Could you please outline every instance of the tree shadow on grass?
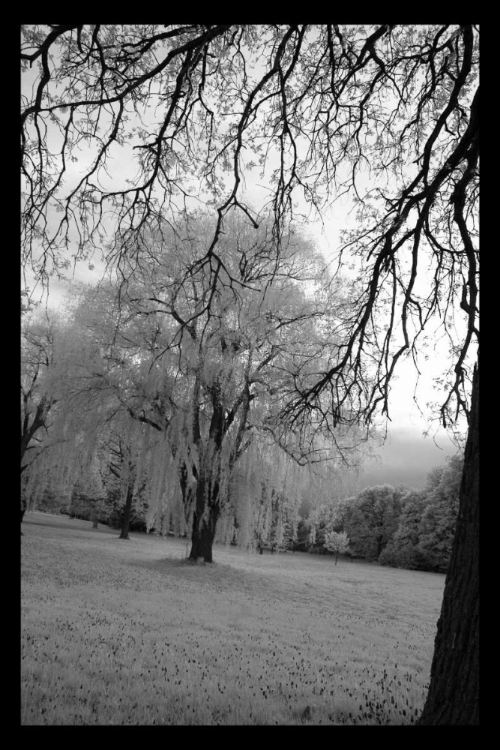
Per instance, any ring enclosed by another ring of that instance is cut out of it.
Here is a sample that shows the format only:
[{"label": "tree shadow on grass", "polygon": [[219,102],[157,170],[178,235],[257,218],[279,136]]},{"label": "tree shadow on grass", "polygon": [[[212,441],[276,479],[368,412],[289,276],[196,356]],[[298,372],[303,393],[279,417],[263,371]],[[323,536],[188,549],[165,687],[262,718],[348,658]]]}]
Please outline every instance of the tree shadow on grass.
[{"label": "tree shadow on grass", "polygon": [[243,595],[261,598],[266,595],[274,596],[280,588],[280,583],[259,571],[239,570],[225,563],[197,564],[184,558],[168,557],[163,557],[159,559],[130,559],[126,564],[168,576],[181,581],[205,584],[221,592],[236,591]]},{"label": "tree shadow on grass", "polygon": [[128,564],[160,572],[174,572],[180,574],[192,575],[194,579],[201,575],[210,577],[211,573],[217,574],[223,572],[233,572],[229,565],[213,563],[209,564],[195,562],[184,557],[166,555],[160,558],[146,559],[131,559]]}]

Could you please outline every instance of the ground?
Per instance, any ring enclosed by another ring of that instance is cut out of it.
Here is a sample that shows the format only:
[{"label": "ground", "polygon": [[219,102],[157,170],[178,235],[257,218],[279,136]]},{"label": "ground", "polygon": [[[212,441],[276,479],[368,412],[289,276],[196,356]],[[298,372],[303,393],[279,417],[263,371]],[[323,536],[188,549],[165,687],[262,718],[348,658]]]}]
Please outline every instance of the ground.
[{"label": "ground", "polygon": [[93,530],[90,523],[37,513],[27,513],[22,541],[22,724],[378,724],[410,724],[421,710],[428,682],[436,627],[444,585],[444,575],[393,569],[358,561],[335,564],[331,557],[305,554],[263,556],[215,545],[213,565],[199,566],[186,562],[186,542],[133,533],[127,546],[107,527]]}]

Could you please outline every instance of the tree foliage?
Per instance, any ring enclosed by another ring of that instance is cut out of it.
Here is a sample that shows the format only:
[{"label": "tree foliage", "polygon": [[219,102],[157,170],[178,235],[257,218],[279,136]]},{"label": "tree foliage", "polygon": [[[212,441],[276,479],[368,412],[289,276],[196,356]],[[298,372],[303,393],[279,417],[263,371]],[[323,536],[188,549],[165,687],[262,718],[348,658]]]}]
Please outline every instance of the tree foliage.
[{"label": "tree foliage", "polygon": [[378,486],[366,488],[361,492],[347,505],[343,519],[343,527],[350,540],[351,548],[354,554],[372,561],[377,560],[396,530],[401,509],[401,492],[390,485],[386,484]]},{"label": "tree foliage", "polygon": [[380,563],[411,569],[418,569],[424,567],[424,559],[419,549],[420,527],[422,519],[426,506],[426,496],[424,491],[411,489],[401,498],[402,504],[402,510],[398,521],[398,525],[392,537],[378,559]]},{"label": "tree foliage", "polygon": [[330,531],[325,534],[325,546],[328,551],[336,554],[335,564],[337,564],[338,556],[340,554],[345,554],[349,548],[349,538],[345,532],[338,532]]},{"label": "tree foliage", "polygon": [[419,550],[424,557],[428,568],[442,572],[446,572],[449,564],[458,515],[459,501],[459,492],[463,469],[463,456],[456,456],[451,458],[446,466],[442,468],[438,482],[432,487],[428,487],[425,510],[423,514],[419,531]]},{"label": "tree foliage", "polygon": [[460,484],[463,468],[463,459],[459,454],[450,459],[446,465],[432,470],[428,475],[425,489],[420,491],[410,490],[402,497],[402,510],[396,532],[379,558],[379,562],[400,567],[446,572],[449,564],[458,513]]}]

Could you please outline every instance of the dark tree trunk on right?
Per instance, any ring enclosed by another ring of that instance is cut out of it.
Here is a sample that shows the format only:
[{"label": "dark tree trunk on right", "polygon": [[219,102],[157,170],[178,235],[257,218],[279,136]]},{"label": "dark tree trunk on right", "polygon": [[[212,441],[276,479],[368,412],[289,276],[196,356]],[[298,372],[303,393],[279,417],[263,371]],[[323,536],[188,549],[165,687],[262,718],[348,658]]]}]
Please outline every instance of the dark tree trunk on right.
[{"label": "dark tree trunk on right", "polygon": [[421,716],[417,723],[421,725],[479,725],[479,367],[477,367],[473,379],[471,413],[460,493],[460,504],[449,569],[446,578],[444,595],[441,613],[438,623],[428,696]]}]

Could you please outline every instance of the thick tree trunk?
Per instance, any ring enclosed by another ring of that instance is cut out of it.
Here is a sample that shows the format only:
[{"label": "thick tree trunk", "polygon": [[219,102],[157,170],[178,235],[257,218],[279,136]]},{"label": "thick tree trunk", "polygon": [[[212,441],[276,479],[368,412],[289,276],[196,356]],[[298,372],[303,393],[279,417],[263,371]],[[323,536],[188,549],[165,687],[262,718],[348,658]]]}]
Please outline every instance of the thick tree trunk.
[{"label": "thick tree trunk", "polygon": [[127,491],[127,495],[125,504],[123,510],[121,528],[120,539],[129,540],[129,531],[131,512],[133,497],[133,488],[129,487]]},{"label": "thick tree trunk", "polygon": [[465,452],[464,466],[460,491],[460,504],[449,569],[446,578],[442,608],[437,628],[429,691],[422,714],[417,723],[421,725],[479,725],[479,381],[479,368],[474,372],[470,423]]},{"label": "thick tree trunk", "polygon": [[207,517],[199,517],[195,511],[193,521],[192,544],[189,559],[196,561],[201,558],[208,563],[213,562],[212,553],[213,542],[215,535],[216,522],[218,514],[217,509],[213,507],[208,507]]},{"label": "thick tree trunk", "polygon": [[212,550],[219,510],[216,503],[218,494],[217,487],[213,488],[212,493],[205,492],[205,483],[201,477],[199,477],[196,493],[196,507],[193,515],[192,544],[189,559],[196,561],[201,558],[208,563],[213,562],[212,555]]}]

